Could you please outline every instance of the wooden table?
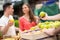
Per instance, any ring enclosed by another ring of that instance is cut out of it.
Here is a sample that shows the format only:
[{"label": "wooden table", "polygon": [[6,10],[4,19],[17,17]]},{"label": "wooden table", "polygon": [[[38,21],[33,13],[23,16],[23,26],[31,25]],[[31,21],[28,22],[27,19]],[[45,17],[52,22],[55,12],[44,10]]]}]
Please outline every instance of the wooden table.
[{"label": "wooden table", "polygon": [[43,40],[56,40],[56,37],[54,36],[49,36],[43,32],[41,32],[37,34],[33,32],[34,33],[21,33],[21,38],[32,40],[40,40],[38,39]]}]

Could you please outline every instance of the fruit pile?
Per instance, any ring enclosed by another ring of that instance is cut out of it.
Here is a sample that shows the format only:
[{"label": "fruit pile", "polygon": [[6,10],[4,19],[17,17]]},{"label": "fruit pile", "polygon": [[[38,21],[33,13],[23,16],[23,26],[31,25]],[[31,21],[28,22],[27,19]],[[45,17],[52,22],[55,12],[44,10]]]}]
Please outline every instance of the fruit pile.
[{"label": "fruit pile", "polygon": [[43,23],[39,23],[37,26],[41,29],[47,28],[45,29],[54,28],[58,28],[60,25],[60,21],[50,22],[47,21]]},{"label": "fruit pile", "polygon": [[50,30],[54,30],[56,28],[60,27],[60,21],[56,21],[54,22],[52,21],[50,22],[47,21],[43,23],[39,23],[34,27],[30,28],[30,30],[25,30],[24,33],[33,34],[31,33],[35,34],[38,34],[45,31]]},{"label": "fruit pile", "polygon": [[[53,21],[49,22],[47,21],[43,23],[39,23],[34,27],[30,28],[30,30],[28,30],[28,31],[32,31],[36,30],[35,31],[40,29],[44,29],[47,28],[45,29],[54,28],[58,28],[60,25],[60,21],[51,22]],[[28,32],[27,31],[26,29],[24,32]]]}]

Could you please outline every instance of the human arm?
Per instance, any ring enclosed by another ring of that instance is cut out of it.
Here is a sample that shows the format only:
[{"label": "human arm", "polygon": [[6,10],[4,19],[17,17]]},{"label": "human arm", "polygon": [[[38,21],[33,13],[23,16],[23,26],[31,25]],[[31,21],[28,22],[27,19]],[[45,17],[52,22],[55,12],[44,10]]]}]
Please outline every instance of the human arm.
[{"label": "human arm", "polygon": [[8,23],[5,27],[1,25],[0,25],[2,33],[4,34],[2,35],[6,34],[9,29],[13,24],[12,22],[8,22]]},{"label": "human arm", "polygon": [[37,25],[40,21],[40,18],[37,16],[35,16],[36,20]]},{"label": "human arm", "polygon": [[52,33],[55,35],[59,33],[60,33],[60,27],[59,27]]},{"label": "human arm", "polygon": [[52,16],[48,16],[47,20],[60,20],[60,14],[59,14]]},{"label": "human arm", "polygon": [[47,15],[43,18],[40,19],[44,20],[60,20],[60,14],[56,14],[58,15],[50,16]]}]

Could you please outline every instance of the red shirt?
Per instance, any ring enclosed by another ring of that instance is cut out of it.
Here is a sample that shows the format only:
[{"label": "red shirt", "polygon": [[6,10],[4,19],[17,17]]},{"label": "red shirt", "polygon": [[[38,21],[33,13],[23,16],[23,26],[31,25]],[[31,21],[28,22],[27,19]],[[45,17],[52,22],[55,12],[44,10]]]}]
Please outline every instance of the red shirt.
[{"label": "red shirt", "polygon": [[20,30],[24,31],[25,30],[29,30],[30,28],[35,26],[36,24],[36,22],[30,22],[26,19],[24,17],[20,17],[19,20],[19,26]]}]

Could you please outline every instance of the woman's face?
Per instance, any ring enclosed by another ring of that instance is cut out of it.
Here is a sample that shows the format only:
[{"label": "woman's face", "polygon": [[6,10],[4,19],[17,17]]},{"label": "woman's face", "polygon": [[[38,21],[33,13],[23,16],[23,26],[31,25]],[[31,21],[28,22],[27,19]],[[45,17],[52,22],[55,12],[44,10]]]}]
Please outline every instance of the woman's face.
[{"label": "woman's face", "polygon": [[22,8],[23,13],[26,13],[24,14],[29,13],[29,9],[27,5],[23,5]]}]

